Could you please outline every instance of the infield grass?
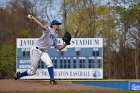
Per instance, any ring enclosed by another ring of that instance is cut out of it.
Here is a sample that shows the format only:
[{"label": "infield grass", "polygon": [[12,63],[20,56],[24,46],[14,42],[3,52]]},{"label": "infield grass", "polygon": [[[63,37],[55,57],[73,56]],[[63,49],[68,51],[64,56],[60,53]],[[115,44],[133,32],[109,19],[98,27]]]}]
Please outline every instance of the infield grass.
[{"label": "infield grass", "polygon": [[0,93],[140,93],[140,91],[129,91],[127,90],[126,92],[126,90],[112,91],[102,91],[90,90],[87,90],[83,91],[0,91]]}]

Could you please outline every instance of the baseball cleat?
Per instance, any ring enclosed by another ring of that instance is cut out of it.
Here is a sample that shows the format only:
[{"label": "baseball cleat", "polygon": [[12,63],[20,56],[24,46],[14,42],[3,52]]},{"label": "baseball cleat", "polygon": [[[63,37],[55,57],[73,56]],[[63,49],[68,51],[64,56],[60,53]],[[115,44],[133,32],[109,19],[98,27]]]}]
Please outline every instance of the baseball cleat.
[{"label": "baseball cleat", "polygon": [[20,79],[20,72],[16,72],[14,76],[14,78],[15,80]]},{"label": "baseball cleat", "polygon": [[52,85],[57,85],[57,82],[54,80],[50,80],[49,84],[50,82],[50,85],[54,86]]}]

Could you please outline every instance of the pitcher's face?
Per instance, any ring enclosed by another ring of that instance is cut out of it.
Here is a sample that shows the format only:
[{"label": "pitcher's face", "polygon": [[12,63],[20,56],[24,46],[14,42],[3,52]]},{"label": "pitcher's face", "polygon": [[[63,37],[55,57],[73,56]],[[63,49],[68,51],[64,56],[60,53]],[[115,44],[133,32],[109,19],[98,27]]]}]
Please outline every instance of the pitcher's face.
[{"label": "pitcher's face", "polygon": [[59,29],[59,25],[53,25],[53,29],[56,31],[60,30]]}]

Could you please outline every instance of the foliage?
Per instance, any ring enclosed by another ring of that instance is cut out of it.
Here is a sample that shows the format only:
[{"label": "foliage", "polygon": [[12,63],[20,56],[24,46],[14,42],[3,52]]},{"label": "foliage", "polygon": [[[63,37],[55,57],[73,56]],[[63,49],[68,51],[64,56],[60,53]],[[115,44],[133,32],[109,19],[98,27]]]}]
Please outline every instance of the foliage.
[{"label": "foliage", "polygon": [[0,78],[11,78],[13,75],[15,71],[15,67],[16,63],[15,65],[16,59],[16,51],[15,53],[16,49],[15,44],[13,44],[10,42],[6,43],[4,43],[0,50],[0,56],[1,54],[0,61],[0,71],[1,77]]},{"label": "foliage", "polygon": [[[133,77],[134,79],[134,76],[133,76],[129,74],[132,70],[131,71],[127,71],[128,66],[129,67],[133,68],[133,72],[135,72],[135,77],[137,78],[139,78],[140,77],[139,74],[140,73],[139,70],[140,66],[139,63],[139,59],[138,55],[140,55],[139,49],[140,50],[138,46],[139,46],[140,38],[140,31],[139,33],[140,29],[139,27],[140,23],[140,17],[138,17],[139,15],[139,3],[131,2],[127,2],[132,6],[127,7],[119,5],[120,6],[115,6],[114,11],[115,9],[116,13],[119,17],[116,18],[118,23],[117,25],[121,28],[117,28],[120,29],[120,35],[119,35],[120,37],[118,38],[119,42],[120,55],[121,55],[120,59],[122,60],[120,60],[122,63],[122,75],[128,78],[131,77],[131,78]],[[129,53],[131,55],[126,55]],[[126,4],[126,2],[123,3]],[[130,66],[134,65],[133,66],[133,67]]]}]

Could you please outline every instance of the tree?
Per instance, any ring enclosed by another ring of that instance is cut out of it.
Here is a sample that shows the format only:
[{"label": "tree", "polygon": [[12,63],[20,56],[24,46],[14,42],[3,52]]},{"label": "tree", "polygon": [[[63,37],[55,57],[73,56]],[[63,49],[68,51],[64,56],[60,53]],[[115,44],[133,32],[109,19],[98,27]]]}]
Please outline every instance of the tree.
[{"label": "tree", "polygon": [[[38,28],[29,26],[30,21],[27,20],[26,15],[29,12],[24,11],[28,8],[22,6],[24,0],[23,0],[19,2],[19,0],[15,1],[17,0],[11,2],[11,6],[9,6],[6,8],[1,8],[0,11],[0,27],[1,25],[0,32],[0,56],[1,54],[0,63],[0,78],[8,78],[12,77],[14,72],[15,72],[16,52],[16,38],[23,37],[31,37],[34,31],[37,30],[37,29]],[[40,34],[36,34],[40,31],[36,31],[34,34],[34,38],[35,37]],[[36,25],[32,23],[34,27]],[[31,28],[33,31],[29,30]],[[27,1],[29,0],[25,0]],[[26,4],[25,2],[24,4]],[[25,8],[25,10],[23,9]]]},{"label": "tree", "polygon": [[[122,64],[123,62],[122,66],[123,72],[122,70],[123,74],[123,75],[125,78],[129,78],[129,76],[127,72],[128,72],[129,65],[127,61],[130,61],[131,60],[131,67],[133,63],[132,62],[134,61],[135,63],[135,69],[134,71],[136,72],[135,75],[136,78],[139,78],[139,63],[138,65],[139,61],[139,31],[140,31],[139,27],[140,23],[139,18],[139,2],[129,1],[131,2],[124,0],[124,1],[118,4],[118,1],[115,5],[116,7],[115,11],[116,9],[116,14],[118,14],[117,18],[118,20],[117,19],[118,24],[117,24],[119,28],[116,29],[120,29],[120,37],[122,38],[119,38],[120,44],[119,53],[120,51],[122,56],[121,59]],[[127,57],[128,55],[127,56],[128,50],[130,54],[130,50],[134,49],[135,51],[134,55],[131,57],[135,57],[133,58]],[[123,2],[123,7],[122,5]],[[132,60],[133,59],[134,59],[133,61]]]},{"label": "tree", "polygon": [[15,71],[16,59],[15,60],[16,55],[16,51],[15,53],[16,49],[15,44],[10,44],[13,42],[9,41],[8,42],[3,44],[2,48],[0,50],[0,56],[1,54],[0,61],[0,71],[1,77],[0,78],[9,78],[13,77],[13,75]]},{"label": "tree", "polygon": [[101,5],[99,0],[99,2],[98,2],[91,0],[67,0],[69,1],[65,1],[65,5],[66,21],[66,31],[68,31],[72,33],[73,37],[81,37],[90,38],[99,37],[104,38],[104,61],[105,71],[104,71],[106,76],[110,76],[106,78],[110,78],[111,74],[110,75],[112,67],[111,64],[111,60],[113,63],[112,55],[114,54],[110,51],[115,50],[116,50],[114,46],[116,46],[116,41],[119,34],[116,30],[115,18],[115,14],[112,7],[111,7],[109,2],[108,5]]},{"label": "tree", "polygon": [[[36,24],[33,23],[35,22],[30,21],[26,18],[28,14],[30,14],[34,16],[36,16],[36,12],[35,8],[38,1],[39,0],[15,0],[11,1],[11,3],[9,9],[13,14],[11,18],[11,21],[14,16],[14,18],[17,17],[15,18],[17,19],[13,20],[13,24],[11,24],[15,29],[16,30],[21,31],[22,34],[22,31],[20,30],[27,31],[28,31],[31,37],[32,35],[32,37],[38,35],[38,28]],[[21,23],[18,23],[19,22]],[[19,28],[21,29],[18,29]]]}]

